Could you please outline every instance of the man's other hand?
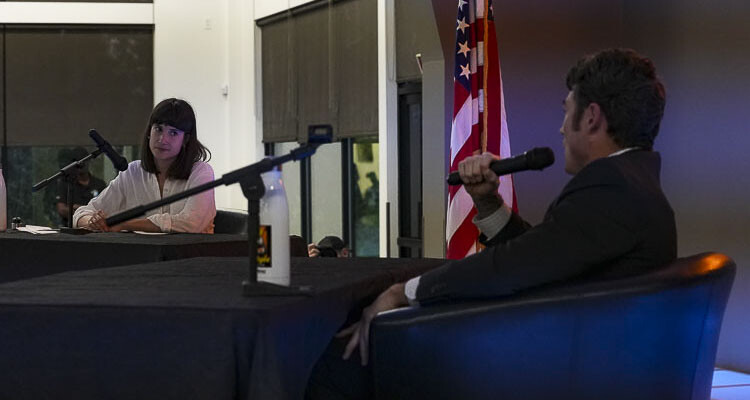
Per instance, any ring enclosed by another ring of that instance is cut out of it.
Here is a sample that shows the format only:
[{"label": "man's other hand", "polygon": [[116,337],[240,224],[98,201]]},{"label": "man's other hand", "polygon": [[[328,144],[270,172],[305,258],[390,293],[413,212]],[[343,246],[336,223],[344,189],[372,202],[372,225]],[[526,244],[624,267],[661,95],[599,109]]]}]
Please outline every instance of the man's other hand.
[{"label": "man's other hand", "polygon": [[360,320],[337,334],[336,337],[340,338],[352,335],[346,347],[343,355],[343,359],[348,359],[356,348],[359,347],[361,363],[364,367],[368,361],[369,328],[371,321],[378,313],[409,305],[404,290],[405,283],[393,284],[389,289],[379,295],[377,299],[369,306],[364,309]]},{"label": "man's other hand", "polygon": [[319,257],[320,253],[320,251],[315,243],[309,243],[307,247],[308,253],[308,257]]}]

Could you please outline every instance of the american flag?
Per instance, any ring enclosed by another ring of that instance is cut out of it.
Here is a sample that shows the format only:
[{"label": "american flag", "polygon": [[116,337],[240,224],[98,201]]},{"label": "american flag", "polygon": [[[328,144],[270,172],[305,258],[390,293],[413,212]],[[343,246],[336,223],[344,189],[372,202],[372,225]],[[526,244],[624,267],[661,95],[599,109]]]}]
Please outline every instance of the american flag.
[{"label": "american flag", "polygon": [[[456,48],[454,74],[454,106],[450,150],[450,171],[457,171],[459,162],[469,156],[488,151],[503,158],[510,157],[510,148],[506,118],[492,4],[492,0],[459,0],[456,28]],[[462,186],[449,186],[449,200],[446,225],[447,259],[461,259],[479,250],[478,231],[472,221],[476,212],[471,199]],[[501,177],[499,191],[508,206],[517,209],[512,177]]]}]

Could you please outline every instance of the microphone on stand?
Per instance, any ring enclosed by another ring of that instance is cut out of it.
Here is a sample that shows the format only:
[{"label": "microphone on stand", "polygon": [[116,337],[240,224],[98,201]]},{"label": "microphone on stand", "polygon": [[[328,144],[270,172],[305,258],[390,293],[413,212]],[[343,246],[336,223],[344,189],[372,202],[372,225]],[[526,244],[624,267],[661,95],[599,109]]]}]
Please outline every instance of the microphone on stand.
[{"label": "microphone on stand", "polygon": [[110,159],[116,169],[120,171],[125,171],[128,167],[128,161],[123,157],[117,153],[107,141],[103,139],[95,129],[91,129],[89,132],[89,135],[96,144],[99,149]]},{"label": "microphone on stand", "polygon": [[[499,176],[527,170],[540,170],[545,168],[554,163],[554,152],[548,147],[538,147],[525,152],[525,153],[508,158],[497,160],[493,160],[490,164],[490,168],[495,174]],[[447,178],[447,183],[452,186],[464,184],[458,172],[454,170]]]}]

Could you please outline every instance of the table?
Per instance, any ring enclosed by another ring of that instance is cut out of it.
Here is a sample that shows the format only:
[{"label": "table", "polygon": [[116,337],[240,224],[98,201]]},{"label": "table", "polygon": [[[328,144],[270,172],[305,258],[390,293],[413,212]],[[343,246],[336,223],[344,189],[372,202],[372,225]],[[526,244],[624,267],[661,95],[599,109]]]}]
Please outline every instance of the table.
[{"label": "table", "polygon": [[7,282],[69,271],[138,264],[203,256],[239,256],[248,255],[247,235],[227,234],[183,234],[146,235],[131,233],[92,233],[84,235],[55,234],[35,235],[24,232],[1,232],[0,237],[0,282]]},{"label": "table", "polygon": [[402,281],[445,262],[437,259],[374,259],[292,258],[291,285],[312,285],[314,294],[306,296],[266,297],[242,297],[241,282],[247,275],[247,258],[202,257],[184,260],[70,272],[0,285],[0,398],[37,399],[301,399],[312,367],[334,334],[347,320],[358,317],[357,309],[366,306],[377,294],[396,281]]}]

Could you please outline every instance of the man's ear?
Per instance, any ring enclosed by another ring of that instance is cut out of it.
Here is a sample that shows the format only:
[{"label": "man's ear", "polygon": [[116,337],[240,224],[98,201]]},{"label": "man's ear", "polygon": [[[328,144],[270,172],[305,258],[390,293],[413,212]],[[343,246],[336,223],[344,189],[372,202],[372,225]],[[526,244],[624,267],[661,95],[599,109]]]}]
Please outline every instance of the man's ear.
[{"label": "man's ear", "polygon": [[606,131],[606,124],[607,126],[606,118],[599,104],[592,101],[587,107],[584,113],[582,120],[582,124],[587,127],[589,131],[597,131],[603,129],[604,127]]}]

